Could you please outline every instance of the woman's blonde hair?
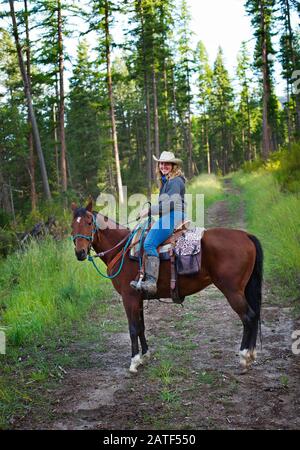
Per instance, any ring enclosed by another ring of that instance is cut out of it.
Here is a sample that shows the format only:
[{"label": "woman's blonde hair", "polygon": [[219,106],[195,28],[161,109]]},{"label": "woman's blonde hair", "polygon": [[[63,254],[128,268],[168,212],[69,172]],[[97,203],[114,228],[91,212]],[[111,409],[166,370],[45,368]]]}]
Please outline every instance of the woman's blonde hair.
[{"label": "woman's blonde hair", "polygon": [[[174,178],[178,176],[181,176],[186,180],[185,176],[181,168],[178,164],[172,163],[172,169],[168,175],[166,176],[168,181]],[[156,166],[156,175],[159,185],[160,189],[162,185],[162,174],[159,168],[159,161]]]}]

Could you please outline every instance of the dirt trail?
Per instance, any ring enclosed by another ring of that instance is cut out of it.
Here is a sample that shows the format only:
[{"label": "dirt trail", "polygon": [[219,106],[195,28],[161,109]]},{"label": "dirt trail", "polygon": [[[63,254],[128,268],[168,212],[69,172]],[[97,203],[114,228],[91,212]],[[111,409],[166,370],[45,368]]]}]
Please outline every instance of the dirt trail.
[{"label": "dirt trail", "polygon": [[[68,370],[60,387],[46,396],[52,413],[46,417],[38,409],[18,424],[15,428],[72,429],[294,429],[300,428],[300,357],[293,354],[291,350],[293,330],[300,329],[300,321],[293,321],[290,308],[275,306],[270,302],[271,294],[265,286],[264,291],[262,318],[263,350],[258,344],[258,360],[248,374],[240,375],[238,363],[238,353],[242,332],[242,325],[224,297],[216,288],[210,287],[200,293],[185,299],[184,308],[178,305],[168,305],[153,301],[149,302],[145,310],[147,336],[153,356],[149,363],[134,376],[128,373],[130,343],[127,331],[107,334],[106,351],[101,353],[94,350],[90,344],[80,350],[88,355],[90,365]],[[243,202],[234,201],[234,208],[225,200],[214,205],[207,213],[207,227],[218,226],[245,228]],[[228,193],[239,195],[228,180],[225,185]]]}]

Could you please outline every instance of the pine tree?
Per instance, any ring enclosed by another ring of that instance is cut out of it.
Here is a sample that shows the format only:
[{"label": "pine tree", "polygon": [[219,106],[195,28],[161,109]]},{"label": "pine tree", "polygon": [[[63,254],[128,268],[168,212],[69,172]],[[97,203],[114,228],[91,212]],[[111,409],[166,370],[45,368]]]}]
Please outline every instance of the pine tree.
[{"label": "pine tree", "polygon": [[254,29],[254,34],[256,38],[255,63],[256,67],[262,72],[263,78],[263,136],[262,155],[264,159],[268,158],[271,150],[274,148],[272,144],[271,116],[275,114],[272,110],[272,99],[273,93],[272,70],[273,65],[272,60],[272,56],[274,52],[271,39],[272,37],[271,29],[273,22],[275,0],[247,0],[245,4],[246,10],[251,17],[251,22]]},{"label": "pine tree", "polygon": [[64,58],[63,35],[63,24],[62,13],[63,15],[61,0],[57,0],[57,32],[58,52],[58,56],[59,64],[58,62],[59,82],[59,123],[61,151],[61,169],[62,191],[65,192],[67,191],[67,171],[66,152],[65,129],[65,103],[64,80]]},{"label": "pine tree", "polygon": [[225,67],[222,50],[219,46],[217,57],[214,64],[212,79],[212,89],[210,99],[209,113],[211,118],[210,123],[210,139],[213,150],[214,162],[214,166],[224,174],[228,173],[229,168],[232,162],[233,140],[233,127],[234,107],[233,103],[234,95],[233,90],[227,69]]},{"label": "pine tree", "polygon": [[212,86],[212,79],[213,73],[209,63],[208,55],[204,43],[201,41],[197,44],[195,58],[195,66],[197,74],[198,101],[200,116],[200,120],[198,125],[200,133],[201,148],[203,149],[206,156],[207,173],[211,174],[211,158],[209,140],[209,119],[208,114],[209,104]]},{"label": "pine tree", "polygon": [[107,159],[104,147],[101,142],[101,122],[102,117],[99,112],[99,105],[101,101],[100,94],[99,78],[93,63],[90,58],[90,48],[86,39],[82,39],[78,44],[77,53],[77,59],[73,69],[73,74],[70,81],[69,104],[67,110],[67,123],[66,134],[68,145],[68,151],[73,179],[74,188],[83,196],[87,194],[97,195],[97,184],[99,180],[99,174],[101,180],[105,178]]},{"label": "pine tree", "polygon": [[[280,10],[280,14],[278,20],[280,27],[280,50],[279,55],[282,67],[282,75],[286,82],[286,92],[287,96],[286,107],[287,118],[288,140],[291,143],[294,127],[296,135],[300,135],[300,93],[293,93],[292,86],[292,78],[293,72],[300,66],[300,53],[296,35],[291,24],[291,12],[296,9],[299,2],[295,0],[276,0]],[[296,117],[293,124],[293,114]]]},{"label": "pine tree", "polygon": [[238,56],[237,75],[241,90],[240,94],[240,98],[237,117],[239,122],[239,129],[241,133],[242,154],[241,155],[240,162],[244,160],[249,161],[252,157],[251,127],[251,95],[250,86],[251,74],[250,70],[251,68],[250,57],[248,52],[247,47],[245,42],[243,42]]},{"label": "pine tree", "polygon": [[51,200],[51,195],[50,191],[47,171],[45,163],[43,151],[41,145],[40,136],[32,101],[29,82],[25,65],[21,46],[19,36],[14,6],[14,1],[10,0],[10,10],[13,27],[13,31],[18,58],[20,70],[23,82],[27,104],[29,112],[31,125],[33,134],[34,135],[35,145],[39,159],[44,191],[47,200]]},{"label": "pine tree", "polygon": [[178,60],[175,69],[175,84],[174,99],[176,103],[176,108],[179,120],[181,124],[185,142],[185,148],[187,153],[188,169],[188,176],[192,177],[194,173],[193,156],[193,146],[191,130],[191,105],[192,101],[191,84],[191,79],[194,68],[194,55],[190,46],[190,23],[191,17],[186,0],[182,0],[180,6],[180,15],[177,26],[178,28]]},{"label": "pine tree", "polygon": [[[37,198],[35,176],[35,163],[33,143],[33,136],[32,132],[30,118],[30,114],[28,110],[27,124],[28,122],[28,137],[29,157],[29,161],[28,168],[30,179],[30,187],[31,207],[32,211],[35,211],[37,207]],[[30,13],[29,13],[27,0],[24,0],[24,17],[26,40],[26,68],[29,86],[30,92],[32,96],[31,81],[31,45],[29,33],[29,19]]]},{"label": "pine tree", "polygon": [[[108,104],[108,109],[110,124],[112,146],[114,158],[114,164],[116,175],[118,195],[121,203],[123,203],[123,193],[119,151],[118,145],[117,128],[115,117],[115,108],[113,88],[113,82],[111,70],[111,50],[113,45],[112,38],[110,34],[110,29],[114,14],[118,11],[118,7],[111,1],[105,0],[94,0],[92,4],[92,15],[90,18],[90,31],[97,31],[99,47],[98,50],[100,64],[99,68],[104,64],[106,69],[106,73]],[[112,176],[112,171],[110,167],[109,171]],[[114,185],[113,179],[111,179],[111,184]]]}]

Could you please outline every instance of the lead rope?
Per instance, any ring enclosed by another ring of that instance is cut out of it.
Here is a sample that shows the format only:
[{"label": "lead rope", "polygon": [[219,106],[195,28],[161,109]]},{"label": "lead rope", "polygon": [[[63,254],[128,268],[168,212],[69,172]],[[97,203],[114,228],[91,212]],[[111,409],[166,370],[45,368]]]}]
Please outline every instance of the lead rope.
[{"label": "lead rope", "polygon": [[124,262],[126,251],[131,242],[133,238],[136,234],[140,226],[138,226],[129,236],[127,241],[124,247],[122,252],[122,256],[119,268],[118,268],[117,272],[112,275],[107,275],[101,272],[99,268],[97,266],[94,260],[94,258],[98,256],[96,255],[97,256],[88,255],[88,261],[92,262],[97,272],[103,277],[108,279],[112,279],[119,275],[122,269]]}]

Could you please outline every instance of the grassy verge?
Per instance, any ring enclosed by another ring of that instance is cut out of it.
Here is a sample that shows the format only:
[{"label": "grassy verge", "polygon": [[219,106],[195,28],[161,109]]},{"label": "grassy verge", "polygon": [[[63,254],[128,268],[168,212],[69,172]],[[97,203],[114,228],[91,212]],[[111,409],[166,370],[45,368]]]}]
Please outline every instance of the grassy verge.
[{"label": "grassy verge", "polygon": [[[188,214],[195,222],[196,218],[196,212],[199,213],[199,204],[196,205],[196,194],[204,194],[204,209],[207,210],[212,204],[225,198],[222,182],[218,177],[213,174],[209,175],[203,174],[194,178],[191,182],[187,184],[187,194],[193,194],[193,206],[192,213],[188,210]],[[204,224],[204,217],[203,222]]]},{"label": "grassy verge", "polygon": [[280,290],[287,302],[293,299],[297,300],[299,296],[300,272],[300,195],[281,192],[273,174],[264,170],[248,174],[238,173],[233,176],[233,182],[238,186],[242,188],[246,209],[246,218],[248,230],[254,233],[261,241],[264,249],[265,259],[265,278],[270,281],[273,286]]},{"label": "grassy verge", "polygon": [[[100,279],[88,262],[79,263],[74,256],[73,246],[70,241],[56,242],[50,239],[42,243],[32,242],[28,250],[10,255],[5,261],[1,261],[0,276],[2,287],[0,301],[0,325],[5,331],[7,344],[5,355],[0,355],[1,364],[0,383],[0,429],[14,423],[14,417],[20,417],[34,403],[43,401],[40,392],[42,386],[60,381],[64,374],[65,364],[77,364],[76,354],[70,355],[68,348],[73,341],[88,340],[95,336],[97,326],[97,342],[100,350],[105,348],[104,334],[98,331],[105,331],[110,322],[106,321],[111,307],[112,286],[109,280]],[[93,322],[89,320],[91,313],[99,319]],[[120,318],[123,305],[117,305],[120,310]]]},{"label": "grassy verge", "polygon": [[224,197],[223,186],[220,178],[213,174],[209,175],[203,174],[202,175],[195,177],[191,182],[187,184],[187,193],[192,194],[204,194],[204,199],[206,208],[210,206],[215,202],[223,199]]}]

